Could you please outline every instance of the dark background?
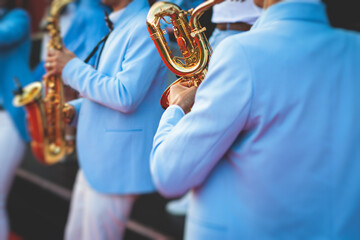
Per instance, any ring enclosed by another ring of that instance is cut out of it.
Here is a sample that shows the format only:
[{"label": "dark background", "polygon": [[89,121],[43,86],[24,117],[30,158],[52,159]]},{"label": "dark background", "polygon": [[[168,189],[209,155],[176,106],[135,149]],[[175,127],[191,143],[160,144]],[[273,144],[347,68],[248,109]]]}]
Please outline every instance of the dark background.
[{"label": "dark background", "polygon": [[[74,181],[78,168],[76,154],[69,156],[67,160],[52,166],[44,166],[37,162],[28,148],[25,158],[17,172],[8,200],[8,211],[12,231],[24,239],[34,240],[63,239],[63,233],[69,209],[69,201]],[[141,196],[136,202],[131,215],[132,223],[126,231],[125,239],[158,239],[162,236],[166,239],[182,239],[185,217],[171,216],[165,210],[165,206],[168,201],[156,193]],[[42,38],[44,34],[40,27],[40,23],[45,13],[50,1],[46,0],[14,0],[17,6],[27,10],[32,20],[32,38],[31,69],[38,64]],[[360,17],[359,10],[360,1],[342,0],[343,1],[325,0],[328,5],[328,12],[332,25],[338,27],[360,31]],[[211,19],[212,11],[207,11],[201,19],[201,24],[207,27],[206,36],[210,36],[214,28]],[[149,231],[154,231],[155,235],[147,235]],[[147,228],[145,232],[141,230],[141,226]]]}]

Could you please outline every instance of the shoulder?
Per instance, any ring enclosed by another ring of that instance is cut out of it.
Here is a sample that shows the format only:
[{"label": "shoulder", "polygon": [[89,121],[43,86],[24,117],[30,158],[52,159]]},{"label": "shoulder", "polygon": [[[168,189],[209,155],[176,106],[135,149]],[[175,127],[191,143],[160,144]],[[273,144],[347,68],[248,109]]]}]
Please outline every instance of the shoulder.
[{"label": "shoulder", "polygon": [[135,32],[140,33],[146,30],[145,33],[147,34],[148,32],[146,22],[147,13],[148,8],[144,9],[142,9],[131,21],[132,24],[131,27],[134,33]]},{"label": "shoulder", "polygon": [[21,9],[14,9],[10,11],[9,11],[1,21],[3,26],[8,26],[11,31],[12,32],[16,32],[17,35],[22,34],[28,34],[30,30],[30,18],[26,11],[25,11]]},{"label": "shoulder", "polygon": [[271,37],[265,31],[251,30],[251,31],[239,33],[228,37],[222,41],[220,43],[217,47],[215,51],[218,51],[220,48],[222,52],[226,52],[229,54],[233,55],[235,54],[242,49],[250,49],[254,46],[256,46],[256,48],[260,47],[268,42],[268,41]]},{"label": "shoulder", "polygon": [[30,21],[30,18],[28,14],[25,10],[17,8],[12,10],[7,14],[7,16],[5,17],[9,18],[20,19],[28,21]]},{"label": "shoulder", "polygon": [[232,66],[237,66],[236,62],[237,63],[244,61],[246,61],[247,55],[245,51],[248,47],[248,46],[247,42],[251,42],[247,39],[243,39],[245,38],[244,33],[240,33],[232,36],[230,36],[225,39],[219,43],[219,44],[214,51],[214,53],[211,60],[215,59],[220,62],[224,64],[229,64]]},{"label": "shoulder", "polygon": [[222,41],[220,43],[216,48],[212,56],[209,64],[208,73],[216,82],[220,78],[224,80],[234,82],[244,81],[252,82],[252,77],[253,67],[249,59],[249,55],[243,43],[239,39],[236,35],[228,37]]},{"label": "shoulder", "polygon": [[138,42],[139,41],[144,43],[145,42],[152,42],[147,28],[146,21],[147,11],[143,10],[142,10],[133,18],[132,19],[129,24],[131,24],[129,37],[130,41],[134,41]]},{"label": "shoulder", "polygon": [[342,29],[338,28],[334,28],[334,33],[338,35],[341,35],[349,39],[350,40],[354,40],[358,45],[360,42],[360,33],[352,30]]},{"label": "shoulder", "polygon": [[6,24],[10,24],[14,25],[14,28],[28,31],[30,28],[30,18],[27,12],[21,9],[14,9],[5,15],[3,23]]}]

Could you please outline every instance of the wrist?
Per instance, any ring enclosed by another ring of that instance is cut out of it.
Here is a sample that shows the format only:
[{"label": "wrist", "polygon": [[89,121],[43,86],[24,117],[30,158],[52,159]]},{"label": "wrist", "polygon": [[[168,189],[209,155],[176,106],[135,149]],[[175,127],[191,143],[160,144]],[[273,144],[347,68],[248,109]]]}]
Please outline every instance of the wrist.
[{"label": "wrist", "polygon": [[178,106],[182,109],[185,114],[186,114],[191,111],[191,106],[188,105],[188,104],[180,102],[181,103],[175,104]]}]

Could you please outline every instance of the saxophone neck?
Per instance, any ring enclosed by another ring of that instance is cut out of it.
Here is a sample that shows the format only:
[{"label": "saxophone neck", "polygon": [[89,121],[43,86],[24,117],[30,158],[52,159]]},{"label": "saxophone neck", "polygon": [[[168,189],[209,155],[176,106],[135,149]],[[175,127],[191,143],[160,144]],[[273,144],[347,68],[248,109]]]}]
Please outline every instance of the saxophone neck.
[{"label": "saxophone neck", "polygon": [[48,48],[53,49],[61,50],[63,46],[62,37],[61,39],[59,21],[62,10],[69,4],[73,2],[75,0],[53,0],[51,5],[50,7],[50,11],[49,15],[47,19],[47,23],[46,27],[47,31],[50,36],[50,38]]}]

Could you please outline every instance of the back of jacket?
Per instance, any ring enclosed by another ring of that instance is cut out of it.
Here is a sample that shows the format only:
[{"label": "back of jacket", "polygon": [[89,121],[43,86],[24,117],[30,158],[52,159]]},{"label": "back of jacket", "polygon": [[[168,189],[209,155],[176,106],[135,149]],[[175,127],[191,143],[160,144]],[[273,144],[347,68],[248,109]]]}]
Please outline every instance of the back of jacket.
[{"label": "back of jacket", "polygon": [[[230,102],[224,99],[222,108],[227,105],[236,114],[240,114],[244,124],[233,124],[233,130],[237,136],[231,147],[203,185],[196,189],[194,203],[190,213],[190,219],[201,219],[209,224],[214,223],[218,224],[216,229],[223,232],[230,239],[252,239],[360,239],[360,233],[360,94],[360,36],[356,33],[331,28],[327,22],[324,5],[309,3],[285,3],[276,4],[268,9],[251,32],[233,37],[222,43],[216,50],[212,60],[218,59],[220,53],[229,55],[232,61],[212,65],[209,69],[221,69],[235,73],[225,81],[221,90],[231,95],[235,90],[238,96]],[[211,91],[217,90],[204,84],[203,89],[199,89],[199,104],[205,102],[205,98],[211,98]],[[232,81],[237,81],[236,86],[240,89],[232,90]],[[216,76],[209,70],[209,80]],[[248,111],[243,111],[245,101],[248,105]]]},{"label": "back of jacket", "polygon": [[191,112],[185,115],[180,106],[170,106],[162,116],[154,141],[150,162],[154,182],[160,192],[167,196],[178,196],[192,189],[190,208],[187,215],[185,239],[277,239],[360,239],[360,147],[360,97],[358,93],[360,88],[360,34],[331,28],[327,20],[325,6],[319,3],[281,1],[268,8],[251,31],[227,38],[218,45],[210,61],[207,76],[198,88]]}]

